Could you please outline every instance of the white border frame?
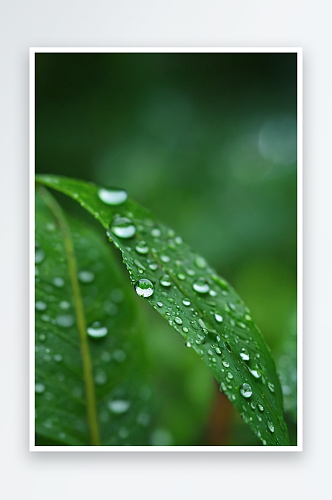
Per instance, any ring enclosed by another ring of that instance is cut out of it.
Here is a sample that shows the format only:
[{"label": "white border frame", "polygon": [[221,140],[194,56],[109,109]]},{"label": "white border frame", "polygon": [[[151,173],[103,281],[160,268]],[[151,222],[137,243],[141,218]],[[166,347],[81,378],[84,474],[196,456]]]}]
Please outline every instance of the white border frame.
[{"label": "white border frame", "polygon": [[[303,451],[303,49],[299,47],[30,47],[29,80],[29,192],[29,216],[30,220],[29,233],[29,328],[30,332],[29,345],[29,451],[38,452],[116,452],[162,452],[223,452],[227,451],[238,452],[268,452]],[[298,416],[297,429],[297,446],[285,446],[281,447],[269,446],[262,447],[250,446],[35,446],[35,429],[34,425],[35,417],[35,393],[34,389],[35,379],[35,312],[34,307],[35,299],[34,264],[35,207],[34,203],[35,191],[35,53],[69,53],[79,53],[297,53],[297,272],[297,376],[297,412]]]}]

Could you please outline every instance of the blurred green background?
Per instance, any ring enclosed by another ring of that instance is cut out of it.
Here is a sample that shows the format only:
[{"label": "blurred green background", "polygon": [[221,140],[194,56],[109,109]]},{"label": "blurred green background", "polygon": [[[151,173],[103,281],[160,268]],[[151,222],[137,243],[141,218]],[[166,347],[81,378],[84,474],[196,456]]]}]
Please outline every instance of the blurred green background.
[{"label": "blurred green background", "polygon": [[[77,177],[100,184],[126,188],[130,196],[151,210],[165,223],[176,230],[192,247],[205,256],[211,265],[232,284],[245,301],[271,349],[279,370],[285,397],[286,418],[293,445],[296,441],[296,189],[296,120],[297,78],[296,53],[40,53],[36,56],[36,171]],[[260,445],[258,441],[217,388],[208,370],[161,317],[140,300],[139,304],[143,309],[149,357],[156,404],[155,430],[151,438],[151,445]],[[67,200],[61,199],[70,210],[85,214]]]}]

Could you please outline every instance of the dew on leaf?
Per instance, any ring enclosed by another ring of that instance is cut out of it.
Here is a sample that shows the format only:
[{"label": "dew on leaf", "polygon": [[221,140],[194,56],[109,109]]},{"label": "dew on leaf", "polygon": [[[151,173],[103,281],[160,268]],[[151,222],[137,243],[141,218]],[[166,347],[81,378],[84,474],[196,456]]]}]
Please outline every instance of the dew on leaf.
[{"label": "dew on leaf", "polygon": [[251,386],[247,383],[243,383],[240,388],[240,392],[243,397],[248,398],[252,395],[252,390]]},{"label": "dew on leaf", "polygon": [[177,317],[174,319],[174,320],[176,324],[181,325],[183,324],[183,322],[181,318]]},{"label": "dew on leaf", "polygon": [[57,287],[60,288],[64,286],[65,282],[63,278],[59,277],[55,277],[52,281],[52,284]]},{"label": "dew on leaf", "polygon": [[43,393],[45,389],[45,385],[41,383],[36,383],[35,386],[35,392],[39,394]]},{"label": "dew on leaf", "polygon": [[146,279],[140,279],[135,283],[134,288],[138,296],[149,297],[154,293],[154,286],[150,280]]},{"label": "dew on leaf", "polygon": [[274,427],[272,423],[273,422],[268,421],[267,424],[268,428],[272,434],[273,432],[274,434]]},{"label": "dew on leaf", "polygon": [[158,300],[157,305],[160,309],[161,308],[163,307],[163,303],[159,301]]},{"label": "dew on leaf", "polygon": [[159,228],[154,228],[153,230],[152,228],[151,235],[151,236],[155,238],[159,238],[161,236],[161,232]]},{"label": "dew on leaf", "polygon": [[45,256],[45,253],[43,249],[37,244],[35,246],[35,264],[39,264],[40,263],[44,260]]},{"label": "dew on leaf", "polygon": [[103,201],[105,204],[112,205],[119,205],[125,202],[126,201],[128,196],[126,191],[124,189],[116,188],[100,188],[98,191],[98,196],[102,202]]},{"label": "dew on leaf", "polygon": [[214,314],[215,320],[219,323],[221,323],[223,321],[223,317],[218,313],[216,313]]},{"label": "dew on leaf", "polygon": [[149,268],[154,271],[158,269],[158,264],[155,262],[153,262],[149,264]]},{"label": "dew on leaf", "polygon": [[240,353],[240,357],[243,359],[241,360],[248,361],[250,357],[249,351],[246,348],[242,348],[241,352]]},{"label": "dew on leaf", "polygon": [[95,276],[95,274],[94,273],[87,270],[80,270],[78,273],[78,278],[80,282],[85,283],[90,283],[94,280]]},{"label": "dew on leaf", "polygon": [[103,385],[105,384],[107,380],[107,376],[105,372],[101,371],[99,372],[97,372],[94,378],[96,384],[99,385]]},{"label": "dew on leaf", "polygon": [[58,363],[62,361],[62,359],[63,359],[61,354],[55,354],[53,357],[54,361],[58,362]]},{"label": "dew on leaf", "polygon": [[193,284],[193,289],[197,292],[201,294],[204,294],[208,292],[210,288],[208,284],[205,279],[201,277],[202,278],[197,279]]},{"label": "dew on leaf", "polygon": [[113,357],[118,363],[122,363],[126,358],[126,354],[122,349],[118,349],[113,352]]},{"label": "dew on leaf", "polygon": [[56,317],[56,322],[59,326],[63,327],[68,328],[74,325],[75,321],[75,319],[73,315],[69,314],[65,315],[60,315]]},{"label": "dew on leaf", "polygon": [[66,301],[61,301],[59,305],[60,308],[64,310],[66,310],[70,308],[70,303]]},{"label": "dew on leaf", "polygon": [[108,331],[107,327],[102,325],[99,321],[96,321],[92,323],[92,324],[88,326],[87,331],[88,335],[92,338],[96,339],[105,337],[107,335]]},{"label": "dew on leaf", "polygon": [[185,298],[182,300],[183,305],[187,306],[187,307],[191,305],[191,303],[189,299]]},{"label": "dew on leaf", "polygon": [[204,269],[206,266],[206,262],[204,258],[198,255],[196,255],[194,261],[195,264],[197,268],[202,269]]},{"label": "dew on leaf", "polygon": [[188,333],[189,331],[187,327],[183,327],[182,329],[184,333]]},{"label": "dew on leaf", "polygon": [[160,258],[162,262],[166,263],[170,262],[170,257],[166,255],[162,255]]},{"label": "dew on leaf", "polygon": [[127,412],[131,405],[130,401],[120,399],[118,400],[113,400],[108,403],[108,407],[112,413],[118,414],[122,414],[126,412]]},{"label": "dew on leaf", "polygon": [[257,406],[258,408],[262,413],[264,410],[264,408],[259,402]]},{"label": "dew on leaf", "polygon": [[139,241],[135,247],[135,249],[138,253],[143,255],[148,253],[149,249],[148,246],[145,241],[141,240],[143,241]]},{"label": "dew on leaf", "polygon": [[162,276],[159,281],[162,286],[167,287],[171,286],[172,283],[171,280],[170,276],[167,274],[166,274]]},{"label": "dew on leaf", "polygon": [[43,311],[46,310],[47,306],[47,304],[41,301],[37,301],[35,304],[35,309],[39,311]]},{"label": "dew on leaf", "polygon": [[268,382],[268,384],[267,384],[269,389],[273,394],[275,389],[274,387],[274,384],[270,382]]},{"label": "dew on leaf", "polygon": [[179,280],[183,280],[182,281],[186,279],[186,277],[183,273],[179,273],[177,276]]},{"label": "dew on leaf", "polygon": [[134,236],[136,232],[136,228],[132,221],[128,218],[125,217],[115,216],[112,222],[111,223],[110,228],[111,232],[117,236],[117,237],[126,239]]}]

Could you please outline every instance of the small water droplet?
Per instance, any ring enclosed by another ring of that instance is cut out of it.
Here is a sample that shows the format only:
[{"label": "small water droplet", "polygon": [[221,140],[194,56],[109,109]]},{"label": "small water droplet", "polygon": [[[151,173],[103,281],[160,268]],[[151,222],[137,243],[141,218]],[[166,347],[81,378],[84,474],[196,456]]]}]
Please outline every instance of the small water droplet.
[{"label": "small water droplet", "polygon": [[36,383],[35,386],[35,392],[39,394],[43,393],[45,389],[45,388],[44,384],[40,383]]},{"label": "small water droplet", "polygon": [[204,294],[208,292],[210,288],[208,284],[205,280],[205,279],[201,277],[202,278],[197,279],[193,284],[193,289],[197,292],[201,294]]},{"label": "small water droplet", "polygon": [[45,253],[43,249],[37,244],[35,246],[35,264],[39,264],[40,263],[44,260],[45,256]]},{"label": "small water droplet", "polygon": [[[136,228],[135,226],[129,218],[116,216],[113,220],[110,226],[110,229],[113,234],[120,238],[130,238],[134,236],[136,232]],[[108,234],[111,236],[110,232]]]},{"label": "small water droplet", "polygon": [[52,281],[53,285],[59,288],[63,287],[65,283],[64,279],[60,277],[55,277]]},{"label": "small water droplet", "polygon": [[152,262],[154,263],[149,264],[149,268],[154,271],[158,269],[158,264],[156,262]]},{"label": "small water droplet", "polygon": [[182,280],[186,280],[186,276],[182,273],[180,273],[177,275],[178,279],[184,281]]},{"label": "small water droplet", "polygon": [[195,264],[197,268],[202,269],[204,269],[206,266],[206,262],[204,258],[198,255],[196,255],[194,261]]},{"label": "small water droplet", "polygon": [[98,372],[95,376],[94,379],[97,385],[103,385],[105,384],[107,380],[107,376],[106,373],[101,371],[102,372]]},{"label": "small water droplet", "polygon": [[159,301],[158,303],[157,301],[157,305],[159,308],[163,307],[163,303]]},{"label": "small water droplet", "polygon": [[191,305],[191,303],[189,299],[185,298],[182,300],[183,305],[187,306],[187,307]]},{"label": "small water droplet", "polygon": [[54,361],[58,362],[58,363],[62,361],[62,359],[63,359],[61,354],[55,354],[53,357]]},{"label": "small water droplet", "polygon": [[243,359],[241,360],[248,361],[250,357],[249,351],[246,348],[242,348],[241,352],[240,353],[240,357]]},{"label": "small water droplet", "polygon": [[171,280],[170,276],[167,274],[163,275],[160,279],[160,284],[165,287],[167,287],[171,286],[172,283]]},{"label": "small water droplet", "polygon": [[137,294],[137,295],[145,297],[150,297],[154,292],[154,286],[150,280],[146,279],[140,279],[135,283],[134,287]]},{"label": "small water droplet", "polygon": [[59,305],[61,309],[66,310],[70,308],[70,303],[66,301],[61,301]]},{"label": "small water droplet", "polygon": [[87,328],[87,332],[90,337],[95,338],[102,338],[106,336],[108,332],[108,331],[107,327],[103,326],[100,322],[96,321],[95,321]]},{"label": "small water droplet", "polygon": [[[233,374],[230,372],[228,372],[227,375],[228,379],[231,379],[229,380],[233,379]],[[248,397],[250,396],[246,396],[244,397]]]},{"label": "small water droplet", "polygon": [[264,410],[264,408],[259,402],[257,406],[258,408],[262,413]]},{"label": "small water droplet", "polygon": [[56,322],[59,326],[63,327],[68,328],[74,325],[75,321],[75,319],[73,315],[69,315],[60,315],[56,317]]},{"label": "small water droplet", "polygon": [[270,382],[267,383],[269,389],[273,394],[275,389],[274,387],[274,384]]},{"label": "small water droplet", "polygon": [[248,398],[252,395],[252,389],[250,385],[246,383],[243,383],[240,388],[240,392],[243,397]]},{"label": "small water droplet", "polygon": [[210,296],[215,297],[217,296],[217,292],[213,291],[215,290],[210,290],[209,293]]},{"label": "small water droplet", "polygon": [[191,343],[188,341],[187,343],[186,341],[186,345],[185,343],[186,347],[191,347]]},{"label": "small water droplet", "polygon": [[219,347],[216,347],[215,350],[216,354],[221,355],[222,352],[221,351]]},{"label": "small water droplet", "polygon": [[182,329],[184,333],[188,333],[189,331],[187,327],[183,327]]},{"label": "small water droplet", "polygon": [[125,413],[129,409],[131,405],[130,401],[125,400],[121,400],[119,399],[120,400],[115,400],[111,401],[108,403],[108,407],[112,413],[119,414]]},{"label": "small water droplet", "polygon": [[256,378],[257,378],[257,379],[261,377],[261,373],[259,369],[257,368],[250,368],[249,366],[249,370],[252,375]]},{"label": "small water droplet", "polygon": [[161,232],[159,228],[154,228],[153,230],[152,228],[151,235],[151,236],[155,238],[159,238],[161,236]]},{"label": "small water droplet", "polygon": [[219,323],[221,323],[223,321],[223,317],[218,313],[216,313],[214,314],[215,320]]},{"label": "small water droplet", "polygon": [[140,254],[147,254],[149,249],[145,241],[141,240],[143,241],[139,241],[135,247],[136,251]]},{"label": "small water droplet", "polygon": [[95,274],[94,273],[87,270],[80,270],[78,273],[78,278],[80,282],[85,283],[90,283],[94,280],[95,276]]},{"label": "small water droplet", "polygon": [[109,205],[119,205],[125,202],[126,201],[128,196],[126,191],[124,189],[114,188],[100,188],[98,191],[98,195],[100,199],[100,200]]},{"label": "small water droplet", "polygon": [[126,353],[121,349],[118,349],[113,352],[113,357],[118,363],[122,363],[126,358]]},{"label": "small water droplet", "polygon": [[272,423],[273,422],[268,421],[267,424],[268,428],[272,434],[273,432],[274,434],[274,427]]},{"label": "small water droplet", "polygon": [[199,318],[198,321],[199,326],[203,329],[207,329],[206,328],[205,324],[203,320]]},{"label": "small water droplet", "polygon": [[43,311],[46,310],[47,306],[47,304],[41,301],[37,301],[35,304],[35,309],[39,311]]},{"label": "small water droplet", "polygon": [[162,255],[160,258],[162,262],[166,263],[170,262],[170,257],[166,255]]},{"label": "small water droplet", "polygon": [[176,324],[181,325],[182,325],[183,322],[181,318],[177,317],[174,319],[174,320]]},{"label": "small water droplet", "polygon": [[222,362],[222,363],[224,367],[228,368],[229,366],[229,362],[225,361]]},{"label": "small water droplet", "polygon": [[176,244],[179,245],[183,243],[183,241],[181,237],[180,236],[176,236],[174,241],[175,241]]}]

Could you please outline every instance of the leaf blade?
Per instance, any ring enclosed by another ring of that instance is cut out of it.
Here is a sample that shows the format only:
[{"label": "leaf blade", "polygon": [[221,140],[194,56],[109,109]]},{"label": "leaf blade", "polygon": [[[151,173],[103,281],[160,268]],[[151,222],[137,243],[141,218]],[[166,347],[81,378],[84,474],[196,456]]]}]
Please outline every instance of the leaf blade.
[{"label": "leaf blade", "polygon": [[[192,250],[170,229],[160,223],[152,213],[130,199],[118,206],[107,206],[98,196],[98,186],[73,179],[49,176],[38,176],[37,180],[74,198],[108,229],[111,220],[116,214],[131,219],[136,229],[134,236],[123,239],[110,229],[107,233],[122,253],[133,284],[141,278],[149,279],[154,286],[154,294],[146,299],[169,323],[186,340],[186,344],[194,349],[206,365],[211,369],[221,388],[264,444],[275,445],[289,445],[286,425],[283,418],[283,402],[280,384],[271,354],[260,332],[252,320],[248,309],[232,287],[208,266],[204,258]],[[149,250],[143,251],[145,245]]]}]

